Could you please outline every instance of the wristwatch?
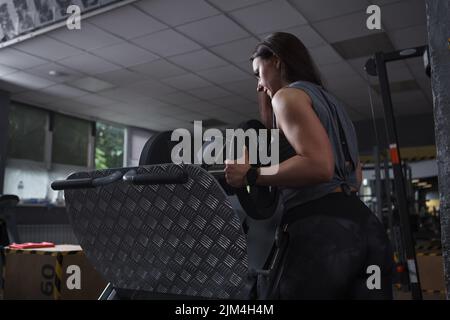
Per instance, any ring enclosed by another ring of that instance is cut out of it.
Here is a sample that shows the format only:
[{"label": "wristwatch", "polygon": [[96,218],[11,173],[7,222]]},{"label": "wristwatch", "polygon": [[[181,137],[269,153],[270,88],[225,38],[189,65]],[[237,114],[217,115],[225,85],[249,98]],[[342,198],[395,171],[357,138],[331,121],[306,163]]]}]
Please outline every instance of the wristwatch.
[{"label": "wristwatch", "polygon": [[259,173],[258,172],[258,168],[254,167],[252,167],[247,171],[246,176],[247,185],[250,186],[254,186],[256,185],[256,181],[258,177]]}]

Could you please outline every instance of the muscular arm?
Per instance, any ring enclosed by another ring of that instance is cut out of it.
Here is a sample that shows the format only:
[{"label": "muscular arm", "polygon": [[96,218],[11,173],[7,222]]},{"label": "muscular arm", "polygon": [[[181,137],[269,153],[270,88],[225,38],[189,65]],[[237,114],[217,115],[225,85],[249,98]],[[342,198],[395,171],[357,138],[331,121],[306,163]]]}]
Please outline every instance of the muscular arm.
[{"label": "muscular arm", "polygon": [[361,162],[358,162],[358,165],[356,169],[357,188],[359,190],[361,188],[362,178],[362,166]]},{"label": "muscular arm", "polygon": [[331,145],[326,132],[324,128],[312,107],[310,98],[306,93],[300,90],[292,88],[285,88],[279,90],[272,99],[273,108],[279,128],[283,131],[287,139],[297,153],[297,155],[281,163],[276,174],[267,174],[277,169],[274,166],[261,168],[260,175],[257,181],[257,185],[265,185],[295,187],[299,187],[316,184],[328,181],[332,179],[334,172],[334,158]]}]

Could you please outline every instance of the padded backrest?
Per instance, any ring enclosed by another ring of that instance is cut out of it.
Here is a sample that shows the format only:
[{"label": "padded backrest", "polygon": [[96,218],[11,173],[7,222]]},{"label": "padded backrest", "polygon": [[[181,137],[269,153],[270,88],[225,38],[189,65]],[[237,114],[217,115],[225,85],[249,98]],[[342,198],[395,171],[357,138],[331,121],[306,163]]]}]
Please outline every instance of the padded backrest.
[{"label": "padded backrest", "polygon": [[166,131],[164,132],[156,133],[149,138],[144,146],[140,156],[139,165],[149,165],[165,163],[171,163],[171,152],[173,145],[177,143],[171,141],[171,137],[172,131]]},{"label": "padded backrest", "polygon": [[[249,290],[247,245],[241,222],[220,185],[214,178],[199,166],[185,165],[189,177],[187,183],[183,184],[138,186],[122,181],[95,188],[66,190],[65,195],[67,211],[76,236],[90,261],[106,280],[119,289],[139,290],[161,294],[224,299],[239,299],[248,298]],[[152,174],[165,170],[171,170],[173,163],[133,168],[122,168],[122,173],[134,168],[140,174],[147,173]],[[69,179],[107,176],[117,169],[88,172],[82,172],[71,175]]]}]

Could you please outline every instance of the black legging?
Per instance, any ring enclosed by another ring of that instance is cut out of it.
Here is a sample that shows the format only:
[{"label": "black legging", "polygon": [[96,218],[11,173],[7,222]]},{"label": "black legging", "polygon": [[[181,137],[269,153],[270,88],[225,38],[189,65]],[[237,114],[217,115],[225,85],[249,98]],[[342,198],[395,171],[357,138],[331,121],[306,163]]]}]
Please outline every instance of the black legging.
[{"label": "black legging", "polygon": [[[375,216],[356,195],[348,196],[341,192],[328,194],[322,198],[297,207],[287,213],[288,221],[289,244],[286,253],[286,257],[279,285],[279,299],[392,299],[392,285],[391,280],[393,268],[393,259],[391,247],[383,226]],[[381,273],[381,289],[369,290],[366,283],[371,274],[365,273],[369,265],[376,265],[380,267]]]}]

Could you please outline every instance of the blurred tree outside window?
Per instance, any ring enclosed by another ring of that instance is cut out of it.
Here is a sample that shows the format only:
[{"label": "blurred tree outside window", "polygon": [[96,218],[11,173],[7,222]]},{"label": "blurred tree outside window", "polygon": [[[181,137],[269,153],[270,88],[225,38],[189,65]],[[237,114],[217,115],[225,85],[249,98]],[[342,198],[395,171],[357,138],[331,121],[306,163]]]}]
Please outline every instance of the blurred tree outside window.
[{"label": "blurred tree outside window", "polygon": [[119,126],[100,122],[97,122],[96,127],[96,137],[95,160],[96,169],[102,169],[122,167],[124,159],[124,128]]}]

